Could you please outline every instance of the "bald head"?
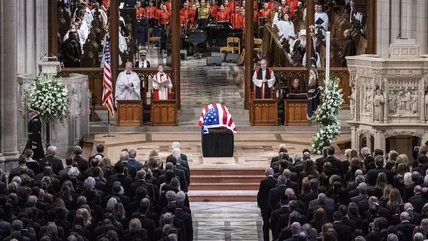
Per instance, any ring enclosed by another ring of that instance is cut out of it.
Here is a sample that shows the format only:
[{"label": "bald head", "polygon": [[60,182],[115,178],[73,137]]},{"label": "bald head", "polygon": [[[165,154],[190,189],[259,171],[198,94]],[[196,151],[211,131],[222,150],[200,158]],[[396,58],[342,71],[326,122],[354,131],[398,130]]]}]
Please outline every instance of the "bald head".
[{"label": "bald head", "polygon": [[274,172],[275,171],[271,168],[267,168],[265,171],[265,175],[268,176],[273,176]]}]

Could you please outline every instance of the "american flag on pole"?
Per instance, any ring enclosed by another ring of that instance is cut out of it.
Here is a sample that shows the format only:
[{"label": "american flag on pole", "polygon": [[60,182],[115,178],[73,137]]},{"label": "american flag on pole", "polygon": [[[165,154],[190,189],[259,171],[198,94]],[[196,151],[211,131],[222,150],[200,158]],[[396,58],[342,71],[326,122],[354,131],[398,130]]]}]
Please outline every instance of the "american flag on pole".
[{"label": "american flag on pole", "polygon": [[112,73],[111,68],[110,47],[110,41],[109,37],[107,37],[105,42],[106,42],[104,49],[104,62],[103,66],[104,70],[103,79],[103,92],[102,105],[106,107],[109,111],[112,116],[114,116],[114,107],[113,109],[114,100],[112,86]]},{"label": "american flag on pole", "polygon": [[205,135],[206,134],[208,133],[208,129],[211,128],[225,127],[235,133],[237,132],[235,124],[231,115],[229,111],[225,105],[221,104],[211,104],[206,106],[205,106],[201,114],[200,119],[198,124],[202,127],[202,131]]}]

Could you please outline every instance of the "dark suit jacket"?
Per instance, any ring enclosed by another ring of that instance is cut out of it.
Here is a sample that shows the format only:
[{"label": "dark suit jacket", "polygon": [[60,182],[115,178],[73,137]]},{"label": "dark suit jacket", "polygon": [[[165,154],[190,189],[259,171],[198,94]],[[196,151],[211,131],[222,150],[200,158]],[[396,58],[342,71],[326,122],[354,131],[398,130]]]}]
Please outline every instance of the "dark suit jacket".
[{"label": "dark suit jacket", "polygon": [[289,208],[288,205],[286,206],[284,206],[272,212],[271,220],[270,224],[270,228],[272,231],[272,235],[274,240],[275,239],[278,237],[280,229],[279,232],[276,228],[278,224],[279,219],[281,215],[286,214],[289,212]]},{"label": "dark suit jacket", "polygon": [[346,225],[350,227],[351,227],[352,230],[356,230],[357,228],[357,224],[354,220],[350,219],[347,217],[343,217],[342,222]]},{"label": "dark suit jacket", "polygon": [[113,174],[109,179],[107,185],[108,183],[108,189],[111,190],[112,186],[115,181],[119,181],[124,190],[124,194],[127,195],[128,195],[130,187],[132,183],[132,179],[128,176],[126,176],[123,174]]},{"label": "dark suit jacket", "polygon": [[332,164],[333,168],[336,171],[334,172],[341,175],[339,176],[343,176],[345,173],[343,169],[342,161],[333,156],[328,156],[325,160],[325,162],[323,163],[330,162]]},{"label": "dark suit jacket", "polygon": [[421,213],[422,208],[428,201],[428,200],[424,198],[419,194],[418,195],[414,195],[414,196],[409,198],[408,201],[408,202],[412,204],[414,208],[414,211],[418,213]]},{"label": "dark suit jacket", "polygon": [[187,236],[189,241],[192,241],[193,239],[193,234],[192,219],[191,215],[179,208],[177,208],[175,212],[175,217],[183,221],[185,225],[186,236]]},{"label": "dark suit jacket", "polygon": [[352,234],[354,230],[353,230],[348,226],[344,224],[341,222],[335,222],[334,224],[333,222],[333,227],[335,230],[338,236],[338,240],[343,241],[351,241],[352,239]]},{"label": "dark suit jacket", "polygon": [[365,165],[366,169],[367,172],[372,169],[375,169],[376,167],[374,163],[374,158],[370,155],[366,157],[365,157],[363,161],[364,165]]},{"label": "dark suit jacket", "polygon": [[281,199],[285,194],[286,187],[284,186],[280,186],[270,190],[269,195],[269,205],[272,211],[273,211],[279,208],[279,203]]},{"label": "dark suit jacket", "polygon": [[[326,205],[330,206],[334,208],[336,207],[336,205],[334,199],[328,198],[326,200]],[[315,199],[309,202],[308,210],[310,208],[312,208],[318,205],[318,198]]]},{"label": "dark suit jacket", "polygon": [[388,183],[392,185],[393,185],[393,176],[390,170],[383,168],[376,168],[369,170],[366,175],[367,179],[367,184],[371,186],[375,186],[376,184],[377,178],[379,173],[383,172],[386,174]]},{"label": "dark suit jacket", "polygon": [[317,199],[318,198],[318,194],[316,190],[313,190],[311,191],[307,194],[304,196],[303,196],[300,198],[304,203],[307,209],[308,207],[309,209],[309,203],[313,200]]},{"label": "dark suit jacket", "polygon": [[315,161],[315,163],[317,167],[318,172],[321,173],[322,173],[322,169],[324,164],[326,161],[326,157],[319,157],[321,158],[317,158]]},{"label": "dark suit jacket", "polygon": [[184,171],[175,167],[174,168],[173,170],[175,174],[179,179],[179,181],[181,190],[182,190],[187,193],[188,191],[188,185],[186,180],[186,176]]},{"label": "dark suit jacket", "polygon": [[109,192],[108,187],[106,183],[97,178],[95,178],[95,188],[98,190],[102,191],[105,197],[106,196],[107,196]]},{"label": "dark suit jacket", "polygon": [[407,223],[401,223],[397,225],[396,226],[397,230],[402,232],[404,235],[406,241],[410,241],[414,239],[412,239],[413,231],[416,226],[415,224]]},{"label": "dark suit jacket", "polygon": [[0,239],[3,240],[3,238],[4,238],[10,235],[11,231],[11,228],[10,223],[9,223],[5,221],[0,219]]},{"label": "dark suit jacket", "polygon": [[74,159],[74,160],[78,165],[78,167],[80,171],[80,173],[84,173],[86,170],[87,169],[89,168],[89,164],[87,160],[86,160],[80,156],[76,156]]},{"label": "dark suit jacket", "polygon": [[63,161],[55,157],[51,156],[48,156],[43,159],[44,164],[46,162],[47,162],[51,164],[52,169],[53,173],[57,174],[58,175],[61,170],[65,168],[64,167],[62,162]]},{"label": "dark suit jacket", "polygon": [[180,165],[176,165],[176,169],[182,170],[184,172],[187,185],[189,186],[190,184],[190,171],[185,167]]},{"label": "dark suit jacket", "polygon": [[289,188],[293,189],[295,193],[298,193],[298,190],[299,188],[297,183],[293,181],[289,180],[287,180],[286,183],[286,187]]},{"label": "dark suit jacket", "polygon": [[271,177],[267,177],[260,182],[259,190],[257,196],[257,203],[262,212],[264,211],[268,211],[270,215],[270,209],[268,201],[269,201],[269,193],[271,189],[275,188],[277,181],[275,178]]},{"label": "dark suit jacket", "polygon": [[360,194],[356,196],[351,198],[351,202],[355,202],[357,204],[361,201],[366,200],[364,199],[368,199],[366,198],[369,196]]}]

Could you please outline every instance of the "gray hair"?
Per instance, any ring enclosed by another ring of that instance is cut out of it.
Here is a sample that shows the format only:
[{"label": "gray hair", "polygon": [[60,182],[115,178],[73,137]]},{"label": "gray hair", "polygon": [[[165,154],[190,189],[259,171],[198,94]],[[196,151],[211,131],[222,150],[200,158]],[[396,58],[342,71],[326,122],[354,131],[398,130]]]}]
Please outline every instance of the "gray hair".
[{"label": "gray hair", "polygon": [[354,175],[356,176],[361,175],[363,175],[363,171],[360,169],[358,169],[356,170]]},{"label": "gray hair", "polygon": [[367,147],[363,147],[361,150],[361,155],[364,157],[369,156],[371,154],[370,150],[371,149]]},{"label": "gray hair", "polygon": [[295,235],[299,234],[301,230],[301,226],[299,222],[293,222],[291,225],[291,232],[294,236]]},{"label": "gray hair", "polygon": [[404,206],[404,211],[413,211],[414,209],[413,205],[410,203],[405,203]]},{"label": "gray hair", "polygon": [[271,168],[267,168],[265,171],[265,175],[268,176],[273,175],[274,174],[274,170]]},{"label": "gray hair", "polygon": [[404,211],[405,212],[401,212],[400,216],[400,220],[401,222],[404,221],[410,221],[410,216],[408,212]]},{"label": "gray hair", "polygon": [[415,233],[413,237],[413,241],[423,241],[424,239],[424,235],[422,233],[418,232],[416,233]]},{"label": "gray hair", "polygon": [[132,148],[129,152],[129,158],[134,158],[132,159],[136,158],[137,154],[137,152],[133,149]]},{"label": "gray hair", "polygon": [[46,156],[55,156],[57,149],[57,147],[52,145],[51,145],[47,148],[46,152]]},{"label": "gray hair", "polygon": [[28,197],[27,201],[30,206],[33,207],[37,204],[38,198],[34,195],[32,195]]},{"label": "gray hair", "polygon": [[181,150],[178,148],[174,148],[172,151],[172,156],[176,158],[177,159],[177,163],[180,158],[181,154]]},{"label": "gray hair", "polygon": [[357,183],[359,183],[360,184],[365,182],[365,177],[362,175],[358,175],[356,178]]},{"label": "gray hair", "polygon": [[172,213],[166,212],[168,213],[163,214],[162,219],[162,221],[164,225],[167,224],[172,224],[173,222],[173,217]]},{"label": "gray hair", "polygon": [[120,154],[120,161],[127,161],[129,158],[129,153],[126,151],[122,151]]},{"label": "gray hair", "polygon": [[180,148],[180,143],[178,142],[173,142],[172,144],[172,148],[175,149],[176,148]]},{"label": "gray hair", "polygon": [[175,201],[176,201],[176,193],[173,191],[167,191],[165,195],[166,199],[167,199],[168,203]]},{"label": "gray hair", "polygon": [[95,159],[100,163],[101,163],[103,158],[101,155],[98,155],[94,156],[94,158]]},{"label": "gray hair", "polygon": [[132,69],[133,65],[132,62],[126,62],[125,66],[127,67],[131,67]]},{"label": "gray hair", "polygon": [[145,179],[146,175],[146,171],[144,169],[140,169],[137,173],[137,178],[140,179]]},{"label": "gray hair", "polygon": [[366,193],[368,188],[366,183],[365,182],[361,182],[363,183],[358,184],[357,188],[359,189],[360,193]]},{"label": "gray hair", "polygon": [[118,203],[117,199],[113,197],[111,197],[108,201],[106,207],[112,210],[114,210],[114,206]]},{"label": "gray hair", "polygon": [[369,207],[370,205],[374,205],[378,204],[379,201],[377,197],[375,196],[371,196],[368,200]]},{"label": "gray hair", "polygon": [[318,193],[318,200],[320,204],[325,204],[327,198],[325,194],[324,193],[320,193],[319,195]]},{"label": "gray hair", "polygon": [[413,184],[412,177],[412,173],[408,172],[407,171],[404,175],[403,180],[405,186],[409,186]]},{"label": "gray hair", "polygon": [[291,175],[291,171],[288,169],[284,169],[283,174],[283,175],[288,181],[290,179]]},{"label": "gray hair", "polygon": [[176,195],[176,201],[180,202],[184,202],[186,198],[186,194],[182,191],[179,191]]},{"label": "gray hair", "polygon": [[86,189],[94,189],[95,187],[95,179],[93,177],[89,177],[84,181],[84,185]]},{"label": "gray hair", "polygon": [[399,241],[398,236],[396,234],[392,233],[390,233],[389,235],[388,233],[387,240],[388,241]]},{"label": "gray hair", "polygon": [[278,180],[278,185],[284,185],[286,182],[286,178],[282,175],[279,176],[277,182]]}]

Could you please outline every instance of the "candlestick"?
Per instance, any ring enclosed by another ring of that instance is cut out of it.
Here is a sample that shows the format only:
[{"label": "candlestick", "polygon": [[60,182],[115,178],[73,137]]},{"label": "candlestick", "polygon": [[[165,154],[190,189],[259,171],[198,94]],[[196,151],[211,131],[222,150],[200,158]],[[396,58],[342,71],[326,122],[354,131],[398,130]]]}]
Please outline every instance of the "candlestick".
[{"label": "candlestick", "polygon": [[326,58],[325,75],[325,85],[327,86],[328,83],[330,79],[330,44],[331,38],[330,31],[327,31],[326,34]]}]

